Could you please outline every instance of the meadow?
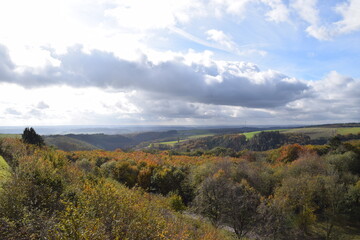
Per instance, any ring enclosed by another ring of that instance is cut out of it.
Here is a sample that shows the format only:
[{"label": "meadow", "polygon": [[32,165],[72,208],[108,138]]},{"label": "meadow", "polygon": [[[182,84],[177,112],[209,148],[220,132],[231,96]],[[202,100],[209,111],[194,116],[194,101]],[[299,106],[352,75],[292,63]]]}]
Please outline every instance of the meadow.
[{"label": "meadow", "polygon": [[[332,128],[316,127],[313,127],[309,128],[301,128],[287,129],[283,129],[265,130],[265,132],[276,131],[278,131],[282,133],[292,133],[308,135],[311,139],[326,138],[334,137],[338,134],[343,135],[352,134],[356,134],[360,133],[360,129],[359,127],[339,128]],[[259,133],[262,131],[255,131],[253,132],[243,133],[246,137],[247,139],[251,139],[254,135]]]}]

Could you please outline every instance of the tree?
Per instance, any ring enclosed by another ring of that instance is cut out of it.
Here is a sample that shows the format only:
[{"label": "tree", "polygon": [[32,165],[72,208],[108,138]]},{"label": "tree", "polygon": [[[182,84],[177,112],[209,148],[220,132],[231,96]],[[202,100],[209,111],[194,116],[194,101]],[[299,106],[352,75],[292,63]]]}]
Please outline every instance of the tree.
[{"label": "tree", "polygon": [[286,207],[286,199],[281,197],[275,197],[271,196],[268,198],[263,200],[258,208],[258,215],[259,213],[258,219],[256,222],[257,230],[256,228],[256,233],[259,234],[265,239],[282,240],[289,239],[289,236],[295,235],[293,231],[292,232],[291,219],[292,215],[289,211],[288,207]]},{"label": "tree", "polygon": [[43,138],[38,134],[35,131],[32,127],[30,128],[25,128],[25,129],[22,135],[22,139],[24,143],[36,145],[41,147],[41,146],[45,145]]},{"label": "tree", "polygon": [[229,184],[229,180],[224,176],[224,172],[221,168],[219,171],[212,176],[206,178],[198,188],[194,202],[194,208],[196,212],[208,218],[215,226],[219,226],[222,222],[223,214],[225,207],[225,202]]},{"label": "tree", "polygon": [[226,177],[224,170],[220,169],[218,172],[204,180],[197,191],[197,195],[194,202],[195,211],[206,217],[216,226],[223,224],[232,227],[236,235],[240,238],[244,237],[248,232],[252,230],[255,224],[257,215],[257,208],[260,203],[260,197],[256,190],[249,186],[249,185],[243,178],[239,184]]},{"label": "tree", "polygon": [[244,237],[247,233],[253,229],[257,219],[257,209],[260,203],[260,197],[258,193],[243,179],[240,183],[230,183],[227,190],[223,212],[224,217],[224,223],[227,224],[233,228],[238,238]]}]

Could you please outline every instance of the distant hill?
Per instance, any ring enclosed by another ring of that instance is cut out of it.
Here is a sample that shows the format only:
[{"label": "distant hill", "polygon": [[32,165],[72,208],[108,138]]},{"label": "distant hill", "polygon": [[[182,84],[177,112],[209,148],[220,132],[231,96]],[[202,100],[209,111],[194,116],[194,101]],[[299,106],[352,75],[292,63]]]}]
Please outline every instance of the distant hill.
[{"label": "distant hill", "polygon": [[135,142],[138,144],[142,142],[145,142],[160,139],[164,139],[168,138],[175,137],[178,135],[178,131],[174,130],[168,130],[170,131],[160,132],[144,132],[140,133],[130,134],[124,135],[129,138],[130,138]]},{"label": "distant hill", "polygon": [[186,151],[199,149],[204,150],[210,150],[217,147],[228,148],[237,151],[248,149],[248,150],[263,151],[271,149],[277,148],[285,144],[292,144],[296,143],[301,144],[310,144],[310,137],[302,134],[283,134],[278,131],[264,131],[257,133],[252,139],[247,139],[245,135],[241,134],[234,134],[218,135],[195,139],[190,140],[175,144],[174,148],[182,151],[186,150]]},{"label": "distant hill", "polygon": [[78,134],[56,135],[46,136],[45,141],[48,145],[52,145],[58,148],[66,151],[83,150],[102,149],[111,151],[119,148],[124,150],[131,149],[144,149],[155,146],[155,148],[164,149],[192,150],[197,149],[208,150],[217,147],[229,148],[238,151],[246,149],[260,151],[276,148],[282,145],[295,143],[304,144],[325,144],[329,138],[339,135],[356,134],[356,136],[350,135],[346,140],[357,139],[357,135],[360,130],[360,124],[354,123],[348,123],[346,124],[331,124],[314,127],[286,128],[279,129],[273,128],[255,128],[251,127],[235,128],[202,128],[187,130],[176,130],[143,132],[119,135],[95,134]]},{"label": "distant hill", "polygon": [[79,140],[68,136],[56,135],[52,136],[45,136],[44,139],[45,143],[50,146],[54,146],[58,148],[59,149],[66,151],[82,151],[99,149],[99,148],[95,146],[84,141]]},{"label": "distant hill", "polygon": [[65,136],[85,142],[94,146],[99,149],[110,150],[114,150],[118,148],[125,149],[130,148],[136,143],[131,139],[122,135],[116,135],[94,134],[67,134],[69,135],[65,135]]},{"label": "distant hill", "polygon": [[78,134],[56,135],[44,136],[46,144],[55,146],[59,149],[66,151],[86,150],[101,149],[107,150],[111,151],[117,149],[129,149],[134,147],[140,144],[145,142],[163,139],[167,139],[176,136],[177,132],[178,131],[172,130],[171,131],[161,132],[152,132],[136,133],[124,135],[117,135],[95,134]]},{"label": "distant hill", "polygon": [[175,145],[175,148],[182,150],[192,150],[196,149],[209,150],[213,148],[218,147],[230,148],[236,151],[239,151],[243,149],[246,145],[246,138],[244,135],[240,134],[230,134],[226,135],[218,135],[206,137],[195,139],[193,139],[179,143]]},{"label": "distant hill", "polygon": [[319,125],[305,126],[304,128],[318,127],[331,128],[344,128],[348,127],[349,128],[356,127],[360,127],[360,123],[333,123],[331,124],[323,124]]}]

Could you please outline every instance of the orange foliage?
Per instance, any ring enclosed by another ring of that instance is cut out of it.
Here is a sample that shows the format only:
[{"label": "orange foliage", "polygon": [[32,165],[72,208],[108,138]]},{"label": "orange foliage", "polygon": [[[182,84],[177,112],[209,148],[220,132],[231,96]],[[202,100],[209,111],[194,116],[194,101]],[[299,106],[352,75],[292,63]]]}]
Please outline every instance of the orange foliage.
[{"label": "orange foliage", "polygon": [[306,154],[307,153],[314,153],[315,151],[305,146],[304,146],[297,144],[290,144],[292,145],[287,145],[283,146],[278,149],[272,150],[269,155],[270,156],[270,160],[275,163],[286,163],[291,162],[297,159],[302,155]]}]

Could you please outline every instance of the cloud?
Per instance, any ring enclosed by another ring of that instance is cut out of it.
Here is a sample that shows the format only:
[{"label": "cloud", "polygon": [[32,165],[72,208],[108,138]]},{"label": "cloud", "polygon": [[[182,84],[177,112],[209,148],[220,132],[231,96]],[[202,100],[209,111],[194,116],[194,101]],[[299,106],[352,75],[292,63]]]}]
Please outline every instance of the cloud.
[{"label": "cloud", "polygon": [[[214,29],[209,29],[211,30],[206,31],[207,39],[212,41],[216,43],[217,46],[213,46],[216,48],[230,52],[234,54],[245,56],[244,55],[256,54],[261,56],[265,56],[267,53],[266,51],[255,49],[249,48],[249,46],[241,47],[236,44],[229,35],[225,34],[223,31]],[[244,47],[248,48],[245,50],[240,49],[242,48],[246,48]]]},{"label": "cloud", "polygon": [[339,14],[342,19],[338,21],[332,22],[327,22],[326,19],[321,19],[317,1],[318,0],[295,0],[291,5],[293,9],[295,9],[300,17],[310,25],[306,28],[306,32],[311,36],[319,40],[330,40],[339,35],[346,34],[360,30],[360,0],[349,0],[338,4],[333,8],[335,12]]},{"label": "cloud", "polygon": [[141,118],[147,121],[162,122],[167,122],[173,124],[207,124],[205,125],[214,124],[243,124],[245,119],[252,119],[253,121],[261,119],[265,119],[273,117],[269,110],[263,109],[253,109],[244,107],[232,106],[227,106],[199,103],[195,103],[181,100],[167,99],[157,99],[145,92],[139,92],[128,99],[129,101],[136,105],[140,112],[131,116],[134,118]]},{"label": "cloud", "polygon": [[360,0],[350,0],[347,2],[342,3],[338,5],[337,4],[336,11],[344,18],[334,24],[339,28],[338,32],[342,34],[360,30]]},{"label": "cloud", "polygon": [[281,22],[285,22],[289,20],[289,10],[287,6],[281,1],[283,0],[262,0],[260,1],[267,5],[272,9],[265,14],[265,15],[267,18],[267,20],[272,21],[277,23]]},{"label": "cloud", "polygon": [[218,9],[222,9],[221,10],[226,12],[227,13],[233,14],[241,17],[244,13],[248,4],[252,1],[248,0],[240,0],[236,1],[228,0],[211,0],[209,5],[214,5],[217,7],[218,13],[218,15],[222,14]]},{"label": "cloud", "polygon": [[211,40],[217,42],[222,47],[228,50],[233,51],[239,51],[238,48],[237,44],[234,42],[233,42],[231,38],[223,32],[221,30],[211,29],[206,32],[207,36],[208,36],[208,40]]},{"label": "cloud", "polygon": [[305,22],[309,24],[310,25],[306,28],[306,32],[311,36],[319,40],[330,40],[331,38],[332,37],[328,27],[322,26],[321,23],[320,13],[318,8],[317,5],[317,0],[294,0],[290,5],[296,12],[299,17]]},{"label": "cloud", "polygon": [[36,108],[37,106],[37,109],[45,109],[49,108],[49,105],[42,101],[41,101],[37,104]]},{"label": "cloud", "polygon": [[319,12],[317,8],[317,0],[296,0],[291,3],[291,6],[296,10],[298,14],[303,20],[312,25],[317,25],[319,22]]},{"label": "cloud", "polygon": [[11,108],[7,108],[5,111],[5,114],[16,115],[21,115],[21,113],[15,109]]},{"label": "cloud", "polygon": [[12,62],[9,55],[7,48],[4,46],[0,45],[0,81],[6,81],[6,79],[10,79],[13,78],[13,73],[15,66]]},{"label": "cloud", "polygon": [[187,65],[184,58],[178,58],[156,64],[148,60],[146,56],[139,62],[133,62],[119,59],[112,54],[95,50],[87,54],[82,51],[80,47],[70,48],[66,54],[53,56],[61,62],[60,67],[48,66],[41,70],[29,68],[11,77],[1,80],[6,82],[15,83],[29,88],[53,85],[66,85],[76,87],[87,87],[110,88],[118,90],[139,90],[147,92],[157,98],[174,98],[194,102],[219,105],[226,105],[252,107],[258,108],[279,106],[303,97],[308,87],[305,83],[288,77],[278,72],[272,70],[260,71],[256,65],[242,62],[225,62],[211,60],[207,65],[193,63]]},{"label": "cloud", "polygon": [[289,103],[277,114],[282,117],[286,117],[292,120],[297,119],[300,121],[332,122],[337,121],[341,122],[348,121],[359,121],[360,115],[360,110],[358,106],[360,105],[360,79],[356,79],[344,76],[332,70],[325,78],[311,83],[311,97],[300,99],[293,102]]},{"label": "cloud", "polygon": [[201,10],[205,8],[199,0],[184,0],[180,1],[170,0],[155,0],[151,1],[131,0],[124,0],[115,5],[114,7],[105,11],[105,16],[115,18],[119,26],[129,29],[136,30],[142,30],[161,29],[174,26],[178,23],[185,23],[195,16],[204,14]]}]

